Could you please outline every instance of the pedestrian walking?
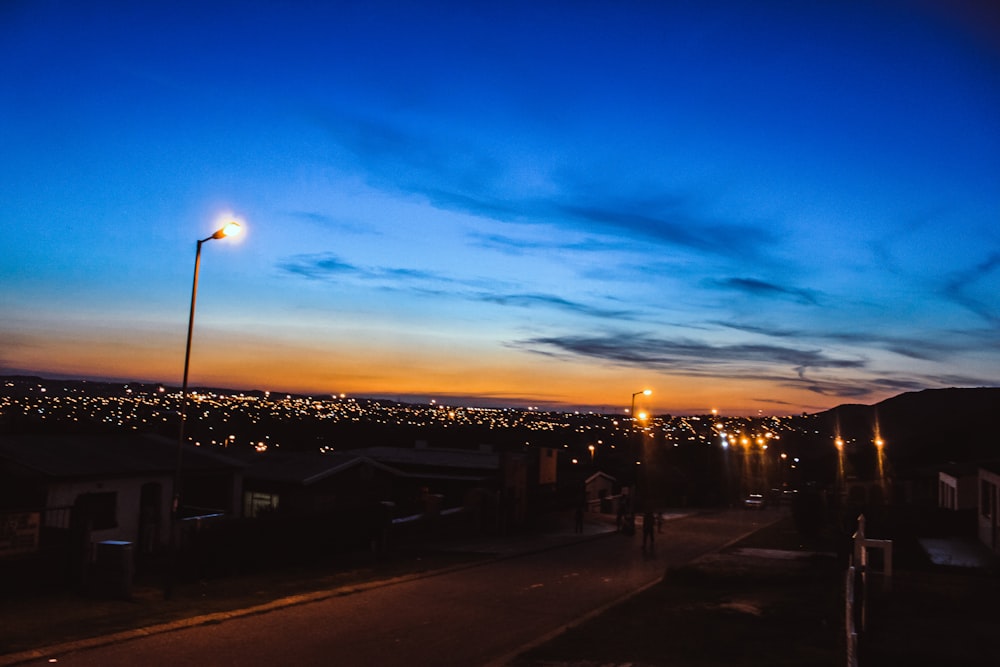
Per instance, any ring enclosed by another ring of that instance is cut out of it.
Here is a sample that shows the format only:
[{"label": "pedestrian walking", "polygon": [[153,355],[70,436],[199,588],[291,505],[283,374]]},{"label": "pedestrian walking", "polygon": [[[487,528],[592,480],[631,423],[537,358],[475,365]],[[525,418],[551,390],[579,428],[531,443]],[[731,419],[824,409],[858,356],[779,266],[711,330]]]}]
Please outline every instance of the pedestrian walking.
[{"label": "pedestrian walking", "polygon": [[651,510],[647,510],[643,516],[643,535],[642,548],[645,552],[648,543],[650,551],[654,550],[656,516]]}]

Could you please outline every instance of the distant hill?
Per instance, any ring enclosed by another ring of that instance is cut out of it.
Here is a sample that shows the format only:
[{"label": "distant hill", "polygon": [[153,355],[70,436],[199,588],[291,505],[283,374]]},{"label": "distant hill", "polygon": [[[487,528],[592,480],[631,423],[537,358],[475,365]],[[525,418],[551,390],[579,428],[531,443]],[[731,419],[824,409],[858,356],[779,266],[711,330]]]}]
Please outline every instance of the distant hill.
[{"label": "distant hill", "polygon": [[831,433],[839,432],[847,442],[868,443],[874,441],[876,425],[885,444],[887,454],[897,470],[919,466],[1000,458],[1000,437],[992,420],[1000,416],[1000,387],[934,389],[905,393],[872,405],[845,404],[819,414],[820,423]]}]

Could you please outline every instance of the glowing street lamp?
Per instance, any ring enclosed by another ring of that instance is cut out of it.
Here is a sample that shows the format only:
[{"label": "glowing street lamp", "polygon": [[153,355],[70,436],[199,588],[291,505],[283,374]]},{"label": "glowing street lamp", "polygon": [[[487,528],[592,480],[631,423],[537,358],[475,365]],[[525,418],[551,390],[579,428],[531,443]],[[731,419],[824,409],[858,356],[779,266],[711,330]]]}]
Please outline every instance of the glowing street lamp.
[{"label": "glowing street lamp", "polygon": [[[632,437],[631,437],[633,452],[633,459],[636,459],[636,465],[641,464],[637,457],[642,457],[642,445],[638,446],[639,451],[635,451],[636,447],[635,441],[636,433],[635,424],[636,426],[635,405],[636,397],[640,395],[652,395],[652,389],[645,389],[632,393],[631,395],[630,417],[632,425]],[[638,487],[638,476],[636,480]]]},{"label": "glowing street lamp", "polygon": [[630,416],[632,416],[633,424],[635,420],[634,416],[635,408],[635,400],[638,395],[645,395],[647,396],[652,394],[652,390],[648,389],[646,389],[633,393],[631,399]]},{"label": "glowing street lamp", "polygon": [[172,512],[176,520],[180,510],[180,493],[183,450],[188,399],[188,384],[191,349],[195,312],[200,263],[201,249],[203,244],[212,240],[239,235],[242,230],[240,224],[234,221],[230,221],[207,238],[197,241],[187,333],[183,373],[177,458],[174,485],[174,494]]}]

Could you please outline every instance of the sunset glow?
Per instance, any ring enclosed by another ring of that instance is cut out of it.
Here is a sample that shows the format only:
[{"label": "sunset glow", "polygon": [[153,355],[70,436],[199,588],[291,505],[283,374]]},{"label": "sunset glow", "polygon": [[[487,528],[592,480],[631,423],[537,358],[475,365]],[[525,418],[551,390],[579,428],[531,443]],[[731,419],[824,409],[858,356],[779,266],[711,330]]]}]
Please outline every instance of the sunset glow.
[{"label": "sunset glow", "polygon": [[1000,187],[1000,55],[995,12],[952,9],[947,3],[702,3],[375,3],[353,6],[250,3],[243,10],[150,1],[124,10],[99,3],[13,3],[0,26],[0,66],[7,93],[0,98],[0,372],[181,383],[194,244],[235,219],[239,236],[204,248],[189,378],[192,385],[501,405],[576,407],[625,413],[643,386],[656,392],[638,399],[646,413],[786,414],[878,400],[919,388],[995,385],[1000,375]]}]

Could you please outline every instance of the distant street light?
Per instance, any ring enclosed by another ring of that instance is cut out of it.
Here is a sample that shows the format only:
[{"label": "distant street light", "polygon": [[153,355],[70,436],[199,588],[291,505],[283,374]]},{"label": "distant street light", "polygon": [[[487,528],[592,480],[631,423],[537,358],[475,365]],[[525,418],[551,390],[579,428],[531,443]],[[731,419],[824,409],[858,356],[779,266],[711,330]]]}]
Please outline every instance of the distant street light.
[{"label": "distant street light", "polygon": [[208,237],[197,241],[187,334],[182,384],[182,390],[176,471],[175,469],[174,492],[172,515],[175,520],[179,518],[181,493],[180,491],[186,418],[188,399],[188,382],[192,339],[199,274],[201,250],[203,244],[211,240],[223,238],[240,234],[242,230],[238,222],[231,221]]},{"label": "distant street light", "polygon": [[634,414],[635,410],[635,400],[638,395],[645,395],[647,396],[652,394],[652,390],[648,389],[645,389],[640,391],[633,393],[631,399],[630,416],[633,422],[633,427],[635,420]]},{"label": "distant street light", "polygon": [[[636,397],[640,395],[652,395],[652,389],[645,389],[632,393],[631,397],[630,416],[632,427],[632,433],[629,435],[632,442],[632,456],[636,464],[641,463],[637,457],[641,457],[643,446],[636,446],[636,430],[635,405]],[[636,485],[638,488],[639,476],[637,473],[636,478]],[[634,504],[638,499],[637,497],[632,499]]]}]

